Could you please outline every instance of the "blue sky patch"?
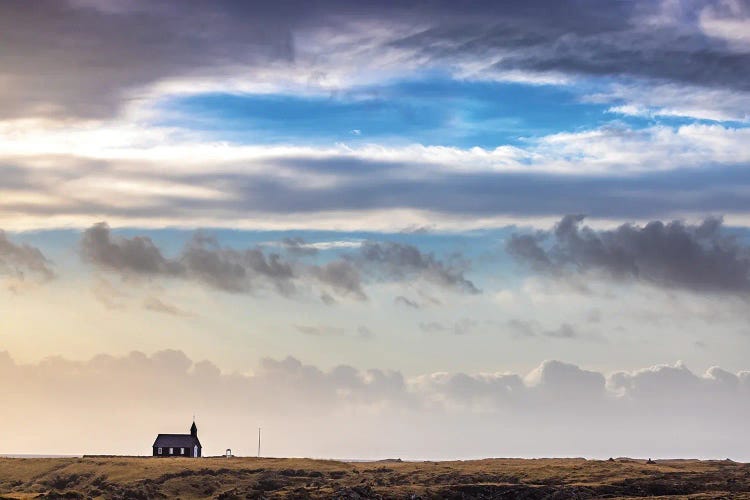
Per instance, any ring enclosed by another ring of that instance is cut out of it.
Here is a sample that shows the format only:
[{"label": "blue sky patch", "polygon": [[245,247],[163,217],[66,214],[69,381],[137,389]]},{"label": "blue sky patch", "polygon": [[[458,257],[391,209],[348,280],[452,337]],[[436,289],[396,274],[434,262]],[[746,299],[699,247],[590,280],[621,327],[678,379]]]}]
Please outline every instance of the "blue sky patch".
[{"label": "blue sky patch", "polygon": [[438,78],[403,81],[377,86],[363,87],[327,96],[308,96],[285,94],[203,94],[171,99],[162,104],[162,110],[168,118],[158,124],[187,128],[205,132],[214,139],[245,143],[280,143],[289,142],[314,144],[339,142],[420,143],[428,145],[493,148],[504,144],[516,144],[526,138],[595,127],[613,121],[622,121],[622,117],[607,112],[611,105],[580,102],[578,95],[563,87],[472,81],[463,81]]}]

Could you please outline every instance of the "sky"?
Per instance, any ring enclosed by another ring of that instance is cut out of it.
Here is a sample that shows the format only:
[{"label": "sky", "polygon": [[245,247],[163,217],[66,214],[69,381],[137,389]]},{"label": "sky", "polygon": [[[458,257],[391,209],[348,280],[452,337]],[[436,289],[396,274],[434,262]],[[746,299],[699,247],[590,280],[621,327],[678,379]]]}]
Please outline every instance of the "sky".
[{"label": "sky", "polygon": [[195,414],[205,454],[255,454],[258,426],[264,429],[263,455],[341,458],[453,459],[519,456],[750,458],[746,421],[750,405],[750,8],[748,0],[652,0],[308,2],[64,0],[0,1],[0,407],[0,454],[149,454],[156,433],[187,432]]}]

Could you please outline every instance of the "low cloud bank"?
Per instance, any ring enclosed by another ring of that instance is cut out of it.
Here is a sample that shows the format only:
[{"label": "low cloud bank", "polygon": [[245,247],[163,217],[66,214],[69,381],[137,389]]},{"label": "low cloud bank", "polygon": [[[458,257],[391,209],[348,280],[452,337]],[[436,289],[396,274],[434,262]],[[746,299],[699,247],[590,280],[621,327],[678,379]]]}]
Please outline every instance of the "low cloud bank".
[{"label": "low cloud bank", "polygon": [[268,431],[268,455],[431,458],[486,456],[583,455],[604,457],[622,455],[657,456],[701,456],[750,458],[744,418],[750,409],[750,372],[733,373],[716,367],[697,375],[680,363],[606,375],[558,361],[546,361],[528,374],[496,373],[434,373],[409,378],[397,371],[379,369],[361,370],[343,364],[326,370],[294,359],[263,359],[252,374],[223,373],[210,361],[193,361],[180,351],[169,350],[147,355],[136,351],[124,356],[101,355],[86,361],[72,361],[57,357],[34,364],[17,364],[8,353],[0,353],[0,390],[4,403],[0,411],[2,452],[57,453],[146,453],[156,432],[181,432],[195,412],[209,453],[220,453],[226,445],[251,454],[257,425]]}]

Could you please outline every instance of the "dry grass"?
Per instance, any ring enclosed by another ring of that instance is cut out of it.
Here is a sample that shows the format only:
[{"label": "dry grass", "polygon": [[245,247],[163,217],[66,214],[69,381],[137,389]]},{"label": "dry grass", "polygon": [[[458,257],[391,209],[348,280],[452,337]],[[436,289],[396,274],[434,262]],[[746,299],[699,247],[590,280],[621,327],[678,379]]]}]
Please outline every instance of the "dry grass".
[{"label": "dry grass", "polygon": [[750,465],[724,461],[659,461],[655,465],[623,458],[613,462],[576,459],[496,459],[450,462],[386,462],[352,463],[305,459],[206,458],[200,459],[166,458],[90,457],[91,458],[19,459],[0,458],[0,498],[72,498],[135,499],[160,498],[295,498],[445,498],[466,499],[513,498],[529,499],[606,498],[687,498],[700,499],[727,498],[750,499]]}]

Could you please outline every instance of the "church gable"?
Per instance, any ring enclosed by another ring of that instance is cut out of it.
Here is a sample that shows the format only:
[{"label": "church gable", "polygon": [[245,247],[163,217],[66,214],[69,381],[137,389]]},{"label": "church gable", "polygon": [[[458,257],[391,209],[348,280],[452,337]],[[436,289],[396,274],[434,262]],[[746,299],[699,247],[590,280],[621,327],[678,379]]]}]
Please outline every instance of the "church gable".
[{"label": "church gable", "polygon": [[197,427],[194,421],[190,429],[190,434],[158,434],[152,446],[153,450],[153,456],[170,457],[201,457],[202,447],[197,435]]}]

